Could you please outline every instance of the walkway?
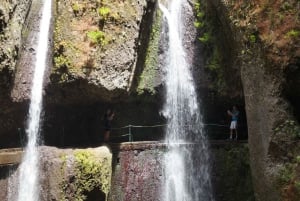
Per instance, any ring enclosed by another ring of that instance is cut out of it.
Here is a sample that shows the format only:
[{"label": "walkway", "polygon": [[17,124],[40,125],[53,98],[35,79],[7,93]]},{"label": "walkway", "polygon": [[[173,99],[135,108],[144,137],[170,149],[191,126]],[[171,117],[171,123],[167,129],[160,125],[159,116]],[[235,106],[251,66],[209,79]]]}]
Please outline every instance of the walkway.
[{"label": "walkway", "polygon": [[[109,144],[113,150],[117,150],[121,149],[123,150],[129,149],[127,150],[146,148],[144,147],[149,147],[166,146],[165,142],[159,141],[140,141],[136,142],[132,142],[114,143]],[[22,158],[23,150],[22,148],[11,148],[9,149],[0,149],[0,166],[3,166],[13,164],[19,164]],[[248,142],[245,140],[238,141],[218,140],[210,140],[209,142],[211,146],[218,145],[228,145],[241,144],[245,144]],[[185,144],[181,144],[184,145],[193,145],[193,143],[187,143]]]}]

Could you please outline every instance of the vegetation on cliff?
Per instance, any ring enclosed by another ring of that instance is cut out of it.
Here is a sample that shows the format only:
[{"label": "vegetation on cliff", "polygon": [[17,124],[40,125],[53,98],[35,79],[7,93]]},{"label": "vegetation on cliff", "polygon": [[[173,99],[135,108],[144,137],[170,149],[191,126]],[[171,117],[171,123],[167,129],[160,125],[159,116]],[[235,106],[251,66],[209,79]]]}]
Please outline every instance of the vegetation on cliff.
[{"label": "vegetation on cliff", "polygon": [[[228,17],[225,22],[233,34],[232,40],[239,42],[235,44],[235,53],[234,57],[242,67],[241,67],[248,104],[248,125],[252,123],[252,128],[249,132],[253,137],[249,143],[251,147],[252,159],[262,157],[260,160],[265,162],[259,162],[252,160],[252,166],[257,171],[253,173],[255,182],[258,199],[275,199],[287,201],[299,200],[299,192],[296,190],[299,185],[299,166],[296,160],[300,154],[299,145],[299,125],[296,119],[299,118],[299,96],[294,88],[298,88],[298,78],[289,75],[299,73],[300,43],[300,39],[299,35],[300,25],[299,17],[300,11],[300,2],[296,0],[256,0],[251,2],[244,0],[239,1],[233,0],[225,0],[223,5],[226,9]],[[260,108],[267,108],[271,108],[263,114],[256,115],[252,112]],[[255,117],[261,118],[261,116],[268,117],[262,124],[254,121]],[[261,87],[270,88],[269,92],[258,89],[253,89]],[[265,195],[261,187],[264,185],[269,193]],[[252,98],[255,96],[259,96],[259,98]],[[260,142],[261,146],[257,146]]]},{"label": "vegetation on cliff", "polygon": [[105,23],[113,22],[114,24],[119,18],[118,13],[113,13],[108,6],[106,1],[80,1],[82,2],[74,1],[67,2],[65,1],[57,1],[57,6],[61,6],[65,8],[60,10],[55,19],[54,42],[54,67],[53,71],[60,75],[60,81],[67,81],[68,76],[63,74],[76,74],[80,76],[83,76],[85,72],[89,72],[94,68],[95,62],[95,55],[92,53],[99,49],[103,49],[110,42],[112,37],[111,34],[104,29]]},{"label": "vegetation on cliff", "polygon": [[225,56],[222,52],[221,54],[222,48],[220,40],[223,40],[217,36],[220,32],[218,22],[218,18],[213,14],[208,12],[208,5],[206,1],[198,0],[194,5],[195,18],[194,25],[198,31],[198,39],[204,48],[205,60],[205,66],[204,67],[210,76],[211,84],[209,88],[215,91],[220,95],[228,95],[229,88],[228,85],[229,85],[226,81],[225,68],[226,70],[226,62],[224,56]]},{"label": "vegetation on cliff", "polygon": [[155,18],[151,28],[152,28],[151,31],[149,43],[147,49],[143,72],[141,74],[139,78],[137,90],[138,93],[141,94],[145,91],[147,91],[154,95],[155,91],[155,84],[158,74],[159,66],[158,59],[159,47],[160,35],[162,19],[162,14],[160,10],[157,10],[155,14]]},{"label": "vegetation on cliff", "polygon": [[[74,165],[73,174],[74,174],[71,178],[67,178],[63,179],[60,185],[62,189],[61,192],[61,200],[68,200],[72,199],[80,201],[81,200],[86,200],[88,196],[92,193],[98,192],[98,196],[103,193],[103,197],[107,199],[110,188],[111,170],[111,158],[107,157],[100,158],[93,153],[93,151],[85,150],[78,150],[74,152]],[[62,163],[61,170],[63,175],[71,173],[67,171],[67,166],[71,166],[67,162],[67,156],[63,155],[61,157]]]},{"label": "vegetation on cliff", "polygon": [[57,0],[56,5],[54,39],[54,67],[51,73],[51,79],[52,83],[65,84],[79,82],[85,82],[90,86],[95,86],[93,91],[85,90],[85,92],[96,94],[99,98],[102,94],[104,100],[107,95],[107,91],[115,91],[118,96],[121,92],[125,92],[130,88],[132,75],[136,64],[140,33],[142,18],[147,7],[147,1],[138,1],[130,0],[126,1],[110,0],[75,1]]},{"label": "vegetation on cliff", "polygon": [[275,64],[285,68],[289,64],[295,62],[300,58],[300,51],[299,47],[300,43],[300,25],[299,21],[300,11],[300,2],[297,0],[290,0],[286,1],[282,0],[255,0],[250,2],[245,0],[240,1],[232,0],[228,0],[223,2],[231,8],[229,15],[230,19],[235,26],[242,30],[247,34],[245,40],[252,42],[258,42],[262,44],[262,46],[266,52],[267,58]]}]

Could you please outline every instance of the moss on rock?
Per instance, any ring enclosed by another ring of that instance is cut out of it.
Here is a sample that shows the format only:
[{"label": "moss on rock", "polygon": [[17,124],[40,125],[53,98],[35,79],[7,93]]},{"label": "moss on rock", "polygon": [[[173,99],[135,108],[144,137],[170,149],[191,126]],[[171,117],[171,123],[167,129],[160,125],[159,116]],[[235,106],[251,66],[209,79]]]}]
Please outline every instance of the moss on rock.
[{"label": "moss on rock", "polygon": [[219,23],[218,19],[216,15],[212,14],[208,8],[208,3],[201,0],[199,0],[194,3],[194,11],[195,19],[194,24],[198,31],[198,39],[204,48],[205,60],[205,64],[204,68],[210,77],[211,83],[209,87],[211,90],[215,91],[222,96],[227,95],[231,88],[226,77],[226,73],[225,71],[227,63],[226,60],[226,54],[222,47],[223,40],[220,36],[220,30]]},{"label": "moss on rock", "polygon": [[[78,200],[76,201],[86,200],[88,196],[91,192],[96,190],[105,194],[105,198],[107,199],[110,190],[111,180],[111,161],[112,159],[110,154],[98,155],[97,150],[88,150],[75,150],[72,156],[62,155],[61,158],[62,161],[61,166],[62,175],[64,179],[60,182],[61,192],[61,200]],[[70,161],[72,161],[72,168],[70,169]],[[103,150],[99,152],[104,153]],[[67,178],[64,177],[68,174]],[[104,150],[104,147],[100,148]],[[70,171],[72,172],[65,172]]]},{"label": "moss on rock", "polygon": [[149,92],[152,94],[156,93],[155,92],[155,79],[158,75],[159,64],[158,63],[158,54],[159,48],[160,34],[161,28],[162,14],[160,10],[157,10],[155,16],[154,22],[152,25],[152,29],[151,31],[149,44],[147,48],[147,50],[144,69],[140,76],[138,85],[137,90],[138,93],[141,94],[145,91]]}]

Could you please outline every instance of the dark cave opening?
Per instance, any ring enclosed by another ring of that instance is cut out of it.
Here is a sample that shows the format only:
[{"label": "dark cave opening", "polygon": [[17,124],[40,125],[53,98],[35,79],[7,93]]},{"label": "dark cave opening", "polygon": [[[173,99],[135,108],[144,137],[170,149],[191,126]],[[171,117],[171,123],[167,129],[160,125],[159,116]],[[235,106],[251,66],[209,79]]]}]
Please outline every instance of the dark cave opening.
[{"label": "dark cave opening", "polygon": [[163,125],[165,120],[159,113],[160,109],[159,103],[139,101],[132,101],[134,102],[101,103],[70,105],[46,105],[42,131],[45,145],[61,147],[83,147],[98,146],[103,143],[104,131],[104,115],[107,108],[112,108],[115,112],[115,116],[112,122],[112,130],[110,136],[110,142],[128,142],[129,138],[128,133],[131,132],[134,141],[152,141],[161,140],[163,137],[163,131],[164,127],[134,127],[129,130],[128,125],[144,126]]},{"label": "dark cave opening", "polygon": [[106,194],[104,192],[97,188],[94,188],[94,189],[88,192],[85,192],[84,194],[86,197],[85,201],[106,201]]},{"label": "dark cave opening", "polygon": [[291,112],[298,122],[300,122],[300,76],[300,61],[299,59],[298,63],[294,64],[288,66],[286,74],[286,84],[284,88],[284,92],[285,96],[289,102],[291,106]]}]

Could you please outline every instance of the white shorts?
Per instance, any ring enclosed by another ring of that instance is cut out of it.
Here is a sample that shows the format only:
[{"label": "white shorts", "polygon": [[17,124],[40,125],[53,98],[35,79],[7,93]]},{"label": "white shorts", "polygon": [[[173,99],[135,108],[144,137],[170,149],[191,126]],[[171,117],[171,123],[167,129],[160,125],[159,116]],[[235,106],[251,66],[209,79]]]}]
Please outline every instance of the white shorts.
[{"label": "white shorts", "polygon": [[231,129],[236,129],[237,127],[237,121],[231,121],[230,128]]}]

